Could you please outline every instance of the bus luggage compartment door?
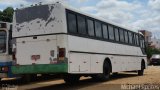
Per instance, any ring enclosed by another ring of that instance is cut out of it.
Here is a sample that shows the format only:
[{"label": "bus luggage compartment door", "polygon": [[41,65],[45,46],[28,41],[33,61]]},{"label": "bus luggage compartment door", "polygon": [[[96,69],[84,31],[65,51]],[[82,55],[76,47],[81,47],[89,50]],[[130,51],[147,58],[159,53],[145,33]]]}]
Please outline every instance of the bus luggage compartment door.
[{"label": "bus luggage compartment door", "polygon": [[73,73],[89,73],[90,71],[90,59],[89,55],[82,54],[78,53],[70,53],[69,67],[70,69],[69,68],[70,71],[68,72]]},{"label": "bus luggage compartment door", "polygon": [[[50,64],[50,58],[57,58],[57,46],[56,42],[57,44],[56,36],[51,35],[49,36],[42,36],[30,37],[18,38],[17,41],[16,45],[17,53],[16,51],[17,64],[22,65],[40,64]],[[54,50],[54,55],[52,55],[50,54],[51,50],[53,52]]]}]

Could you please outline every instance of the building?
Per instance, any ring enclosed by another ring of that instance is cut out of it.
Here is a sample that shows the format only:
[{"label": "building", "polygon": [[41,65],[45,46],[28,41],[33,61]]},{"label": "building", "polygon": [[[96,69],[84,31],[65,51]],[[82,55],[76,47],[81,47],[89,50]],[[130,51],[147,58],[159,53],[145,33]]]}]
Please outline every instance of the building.
[{"label": "building", "polygon": [[144,35],[145,41],[147,44],[147,46],[150,46],[152,43],[151,36],[152,38],[152,33],[150,31],[144,30],[143,30],[138,31],[140,32]]}]

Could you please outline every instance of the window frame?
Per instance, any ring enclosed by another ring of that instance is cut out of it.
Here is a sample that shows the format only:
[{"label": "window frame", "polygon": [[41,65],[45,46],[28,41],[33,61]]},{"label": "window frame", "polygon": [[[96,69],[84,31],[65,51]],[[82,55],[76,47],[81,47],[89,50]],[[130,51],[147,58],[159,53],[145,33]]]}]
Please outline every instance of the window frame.
[{"label": "window frame", "polygon": [[3,38],[0,38],[1,39],[5,41],[1,44],[4,44],[2,46],[4,47],[4,51],[2,52],[0,52],[1,53],[6,53],[7,51],[7,45],[6,47],[7,43],[7,32],[4,30],[0,30],[0,32],[4,32],[6,34],[0,36],[3,36]]}]

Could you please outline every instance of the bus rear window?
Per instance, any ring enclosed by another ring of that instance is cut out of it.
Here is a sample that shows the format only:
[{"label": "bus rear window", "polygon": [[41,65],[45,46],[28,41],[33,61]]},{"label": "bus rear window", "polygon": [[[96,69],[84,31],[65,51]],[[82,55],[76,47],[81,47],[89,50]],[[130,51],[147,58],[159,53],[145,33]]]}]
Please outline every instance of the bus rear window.
[{"label": "bus rear window", "polygon": [[4,31],[0,31],[0,53],[5,53],[6,51],[6,32]]},{"label": "bus rear window", "polygon": [[16,22],[18,23],[29,22],[30,21],[38,18],[46,21],[49,17],[50,12],[49,11],[49,7],[46,5],[42,5],[40,6],[36,6],[22,9],[14,11],[16,12]]}]

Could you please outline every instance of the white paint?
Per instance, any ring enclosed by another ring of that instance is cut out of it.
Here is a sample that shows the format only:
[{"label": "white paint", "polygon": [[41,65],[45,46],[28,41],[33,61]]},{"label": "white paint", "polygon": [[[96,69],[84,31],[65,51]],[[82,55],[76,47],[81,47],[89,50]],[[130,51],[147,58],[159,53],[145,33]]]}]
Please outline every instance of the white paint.
[{"label": "white paint", "polygon": [[[34,35],[46,34],[55,33],[63,32],[65,31],[60,31],[58,30],[63,30],[61,26],[62,24],[63,23],[61,17],[62,19],[62,14],[61,10],[62,12],[61,8],[62,9],[61,5],[57,4],[53,5],[48,5],[49,9],[49,11],[51,6],[52,6],[55,8],[51,11],[50,11],[50,15],[46,21],[38,18],[30,21],[28,23],[27,21],[17,25],[16,22],[16,20],[13,21],[13,26],[14,26],[13,30],[14,34],[13,32],[13,37],[27,36]],[[52,19],[54,18],[56,19],[51,21],[47,24],[47,23],[50,19]],[[18,29],[18,28],[20,28],[19,32]],[[15,19],[15,14],[14,17]],[[46,23],[47,25],[46,27]],[[38,22],[40,23],[37,23]]]},{"label": "white paint", "polygon": [[[131,46],[119,44],[109,42],[101,41],[90,39],[82,38],[74,36],[69,36],[68,38],[69,50],[72,51],[90,52],[102,53],[115,54],[130,55],[134,55],[143,56],[143,55],[140,48],[138,47]],[[102,69],[103,63],[105,59],[107,57],[111,59],[112,67],[112,71],[114,72],[125,71],[136,70],[140,69],[141,65],[141,60],[143,59],[139,57],[123,56],[106,55],[92,54],[86,54],[70,53],[70,59],[68,59],[72,62],[76,62],[75,61],[76,56],[77,58],[76,60],[78,65],[80,65],[80,62],[78,61],[82,61],[84,58],[81,57],[85,57],[83,56],[88,55],[90,58],[91,65],[88,69],[92,70],[89,72],[94,73],[102,73]],[[70,72],[74,72],[74,69],[76,68],[70,68]],[[99,62],[98,64],[95,62]],[[146,59],[145,57],[144,59]],[[72,63],[71,65],[73,65]]]},{"label": "white paint", "polygon": [[[53,58],[57,58],[57,53],[56,36],[39,36],[41,37],[37,37],[37,39],[33,39],[33,37],[28,37],[24,39],[24,38],[17,39],[17,63],[21,65],[28,65],[33,63],[38,64],[48,64],[50,63],[50,59],[51,55],[50,56],[50,51],[53,50],[55,51],[55,57]],[[40,59],[36,60],[36,61],[31,59],[32,54],[33,55],[40,55]],[[51,41],[47,41],[48,38]],[[25,43],[21,43],[23,42],[25,41]]]}]

